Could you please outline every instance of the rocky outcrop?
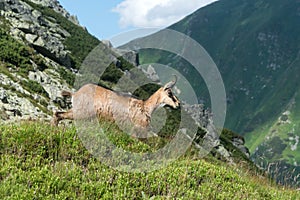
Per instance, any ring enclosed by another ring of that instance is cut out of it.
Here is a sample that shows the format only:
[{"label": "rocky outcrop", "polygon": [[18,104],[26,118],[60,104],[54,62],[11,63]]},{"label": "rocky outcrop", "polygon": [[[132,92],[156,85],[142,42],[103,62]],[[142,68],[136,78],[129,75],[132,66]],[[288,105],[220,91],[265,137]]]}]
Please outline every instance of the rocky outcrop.
[{"label": "rocky outcrop", "polygon": [[160,82],[159,76],[157,74],[155,68],[151,65],[149,65],[145,68],[141,68],[142,71],[146,74],[147,78],[149,78],[151,81],[156,82]]},{"label": "rocky outcrop", "polygon": [[194,119],[198,126],[206,128],[208,127],[208,125],[212,123],[212,114],[207,108],[206,110],[203,104],[193,104],[195,105],[184,104],[183,107],[186,112],[190,114],[193,119]]},{"label": "rocky outcrop", "polygon": [[[1,16],[4,16],[7,21],[11,24],[11,29],[10,31],[11,35],[21,41],[24,39],[28,43],[38,51],[38,52],[54,61],[67,67],[71,67],[71,60],[68,54],[69,54],[64,45],[63,42],[70,34],[66,30],[62,29],[56,21],[56,19],[50,18],[46,16],[43,16],[41,12],[35,9],[24,1],[18,0],[4,0],[2,3]],[[53,0],[32,0],[33,3],[37,3],[48,7],[61,14],[65,16],[71,21],[78,24],[74,17],[71,17],[69,13],[63,9],[57,1]]]},{"label": "rocky outcrop", "polygon": [[[71,15],[61,6],[57,0],[2,0],[0,3],[0,25],[1,31],[7,32],[15,41],[10,38],[10,42],[17,44],[27,51],[24,55],[17,55],[17,57],[26,58],[26,64],[7,61],[9,63],[0,63],[0,88],[3,92],[0,106],[1,110],[1,119],[7,119],[11,120],[17,116],[21,117],[27,116],[29,108],[32,108],[31,117],[36,118],[42,117],[37,111],[39,110],[47,116],[51,115],[51,111],[60,107],[67,108],[68,104],[63,99],[60,94],[63,89],[72,90],[71,86],[78,72],[78,68],[85,56],[97,45],[102,43],[92,36],[81,26],[80,26],[76,17]],[[109,57],[115,65],[121,69],[123,64],[119,56],[123,56],[128,61],[137,66],[138,64],[138,56],[136,52],[130,51],[123,51],[112,48],[109,43],[106,43],[108,47],[106,52],[99,52]],[[83,42],[73,46],[70,41],[76,42],[80,37],[90,43],[87,45]],[[10,112],[14,106],[17,114]],[[77,45],[81,47],[82,51],[77,49]],[[6,72],[3,75],[1,68]],[[22,101],[27,103],[22,105]],[[9,51],[14,52],[11,48]],[[106,48],[99,48],[102,50]]]},{"label": "rocky outcrop", "polygon": [[233,137],[231,141],[234,146],[236,147],[242,152],[249,158],[250,158],[250,153],[249,149],[245,146],[245,140],[240,137]]},{"label": "rocky outcrop", "polygon": [[[79,26],[78,20],[72,16],[61,6],[57,0],[2,0],[0,3],[0,22],[1,28],[5,27],[14,39],[31,49],[40,61],[38,62],[31,58],[31,69],[26,72],[27,77],[20,72],[20,66],[14,66],[10,63],[0,63],[0,67],[11,66],[5,70],[5,73],[0,72],[0,117],[1,121],[11,121],[27,119],[49,119],[52,115],[51,111],[58,109],[57,99],[61,98],[60,93],[63,89],[72,90],[63,78],[59,71],[65,71],[61,68],[71,68],[71,60],[69,56],[70,52],[66,48],[64,42],[67,38],[71,36],[69,32],[62,28],[56,19],[45,15],[38,9],[38,6],[49,8],[65,17],[66,19]],[[39,65],[42,63],[45,65],[45,69],[40,69]],[[45,91],[43,95],[38,93],[37,90]]]},{"label": "rocky outcrop", "polygon": [[80,26],[79,22],[76,16],[72,15],[70,15],[70,13],[63,8],[57,0],[29,0],[32,1],[34,3],[41,5],[45,7],[47,7],[52,9],[58,13],[59,13],[67,19],[74,23],[75,24],[79,26]]},{"label": "rocky outcrop", "polygon": [[47,70],[43,72],[39,71],[35,72],[31,71],[28,77],[29,79],[38,83],[43,87],[48,94],[49,98],[43,96],[32,92],[29,88],[25,88],[21,83],[28,80],[12,72],[10,77],[4,74],[0,74],[0,119],[7,122],[11,121],[28,120],[28,119],[35,120],[50,120],[52,110],[57,109],[54,101],[50,99],[57,99],[60,95],[60,91],[64,89],[70,89],[67,84],[59,80],[59,75],[53,70]]},{"label": "rocky outcrop", "polygon": [[[205,131],[205,136],[197,136],[203,138],[199,140],[196,136],[194,141],[195,147],[200,149],[200,155],[204,149],[208,151],[212,151],[213,154],[218,154],[217,158],[219,157],[225,160],[230,163],[234,163],[233,154],[228,148],[229,147],[221,142],[220,134],[214,125],[213,120],[213,114],[202,104],[197,104],[193,105],[183,104],[183,108],[195,121],[195,123]],[[245,141],[241,136],[235,135],[224,136],[229,140],[230,143],[240,151],[248,158],[250,157],[249,149],[245,145]],[[201,146],[196,142],[201,140]]]},{"label": "rocky outcrop", "polygon": [[17,121],[21,120],[38,119],[46,119],[49,117],[43,112],[27,98],[26,97],[18,96],[16,93],[9,90],[6,90],[0,87],[0,116],[2,120],[7,121]]},{"label": "rocky outcrop", "polygon": [[135,51],[128,50],[116,48],[115,49],[109,40],[102,40],[102,43],[112,50],[116,55],[116,57],[122,56],[125,60],[129,62],[135,66],[138,66],[139,64],[139,57],[137,52]]}]

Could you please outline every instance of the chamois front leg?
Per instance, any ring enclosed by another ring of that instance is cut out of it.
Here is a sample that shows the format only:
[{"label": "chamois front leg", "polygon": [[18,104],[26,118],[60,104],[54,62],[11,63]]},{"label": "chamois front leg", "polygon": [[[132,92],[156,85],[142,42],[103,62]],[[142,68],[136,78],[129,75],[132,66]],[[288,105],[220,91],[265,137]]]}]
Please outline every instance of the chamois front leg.
[{"label": "chamois front leg", "polygon": [[51,124],[54,126],[58,126],[59,122],[64,119],[68,119],[73,120],[74,118],[73,114],[73,110],[71,109],[66,112],[60,111],[54,111],[53,116],[53,120],[52,118]]}]

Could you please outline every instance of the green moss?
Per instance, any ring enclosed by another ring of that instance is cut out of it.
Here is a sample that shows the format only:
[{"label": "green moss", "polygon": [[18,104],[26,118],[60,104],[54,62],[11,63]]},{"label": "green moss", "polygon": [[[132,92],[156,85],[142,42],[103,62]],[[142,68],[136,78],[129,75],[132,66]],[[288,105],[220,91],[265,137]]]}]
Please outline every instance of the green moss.
[{"label": "green moss", "polygon": [[104,72],[101,77],[101,80],[115,84],[119,81],[119,79],[125,74],[119,69],[118,69],[113,63],[109,65]]},{"label": "green moss", "polygon": [[9,63],[16,66],[17,67],[23,69],[29,68],[31,66],[30,59],[31,53],[30,48],[27,47],[14,39],[9,35],[2,29],[0,29],[0,45],[2,50],[0,52],[0,60],[4,62]]},{"label": "green moss", "polygon": [[22,81],[21,80],[21,85],[26,89],[31,92],[39,94],[47,98],[49,98],[49,95],[41,85],[38,82],[31,80],[24,81],[26,80]]},{"label": "green moss", "polygon": [[75,81],[75,74],[74,74],[69,70],[62,67],[60,67],[58,68],[58,72],[60,75],[61,79],[66,81],[66,83],[67,83],[71,86],[73,86]]}]

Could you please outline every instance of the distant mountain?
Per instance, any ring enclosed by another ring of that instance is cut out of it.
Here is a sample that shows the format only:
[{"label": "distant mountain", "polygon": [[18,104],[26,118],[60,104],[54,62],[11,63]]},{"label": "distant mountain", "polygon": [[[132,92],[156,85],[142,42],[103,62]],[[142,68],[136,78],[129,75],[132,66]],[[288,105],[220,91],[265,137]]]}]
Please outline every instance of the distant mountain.
[{"label": "distant mountain", "polygon": [[[300,171],[300,146],[299,142],[300,134],[300,41],[300,0],[282,0],[221,0],[199,10],[168,28],[186,34],[201,44],[211,56],[220,70],[226,88],[228,109],[225,127],[240,133],[245,136],[247,144],[253,154],[252,158],[261,166],[274,172],[279,181],[300,185],[300,179],[298,175]],[[141,64],[152,63],[171,64],[183,73],[189,69],[188,64],[184,60],[180,60],[177,55],[173,55],[163,51],[153,50],[141,50],[140,55]],[[192,73],[186,73],[197,91],[200,99],[205,101],[209,107],[209,96],[204,82]]]}]

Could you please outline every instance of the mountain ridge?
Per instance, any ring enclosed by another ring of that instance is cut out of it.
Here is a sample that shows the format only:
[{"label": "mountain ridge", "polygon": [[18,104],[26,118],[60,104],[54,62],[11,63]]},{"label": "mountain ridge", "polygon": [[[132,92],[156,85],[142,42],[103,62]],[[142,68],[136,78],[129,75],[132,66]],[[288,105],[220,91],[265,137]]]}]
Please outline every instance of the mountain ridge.
[{"label": "mountain ridge", "polygon": [[[298,156],[300,149],[295,140],[299,134],[298,96],[300,91],[299,80],[300,29],[298,25],[300,21],[300,0],[281,1],[259,0],[252,1],[248,0],[237,1],[231,0],[220,0],[196,11],[168,28],[188,35],[204,47],[213,59],[218,67],[224,81],[227,97],[227,115],[225,127],[241,134],[246,138],[246,145],[251,149],[252,158],[258,164],[266,169],[270,169],[269,166],[279,161],[285,163],[287,168],[294,173],[295,180],[289,184],[300,184],[300,178],[296,178],[300,168],[298,164],[299,160]],[[175,66],[183,73],[191,68],[189,64],[166,52],[150,50],[141,50],[140,57],[142,64],[151,63],[157,63]],[[210,107],[209,93],[203,80],[192,73],[188,73],[187,76],[201,99],[205,102],[206,106]],[[272,148],[275,143],[280,144],[277,151]],[[284,176],[284,165],[281,166],[282,173],[275,176]],[[265,157],[264,151],[273,152]],[[282,123],[281,118],[286,119],[286,123]],[[261,160],[268,161],[261,165]],[[296,147],[291,150],[292,145]],[[287,115],[284,113],[292,113]]]}]

